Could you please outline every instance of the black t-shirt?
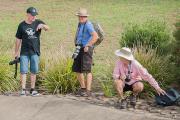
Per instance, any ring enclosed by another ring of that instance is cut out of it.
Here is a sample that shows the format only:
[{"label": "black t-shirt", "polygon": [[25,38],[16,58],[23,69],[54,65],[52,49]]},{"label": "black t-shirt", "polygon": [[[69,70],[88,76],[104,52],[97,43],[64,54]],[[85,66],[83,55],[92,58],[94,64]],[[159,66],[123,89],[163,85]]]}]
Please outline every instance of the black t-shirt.
[{"label": "black t-shirt", "polygon": [[19,24],[18,29],[16,35],[16,36],[18,39],[22,39],[21,52],[20,54],[23,55],[33,55],[35,54],[40,55],[40,38],[41,30],[37,31],[36,30],[38,25],[41,24],[45,24],[44,22],[38,19],[36,19],[33,23],[29,24],[24,21]]}]

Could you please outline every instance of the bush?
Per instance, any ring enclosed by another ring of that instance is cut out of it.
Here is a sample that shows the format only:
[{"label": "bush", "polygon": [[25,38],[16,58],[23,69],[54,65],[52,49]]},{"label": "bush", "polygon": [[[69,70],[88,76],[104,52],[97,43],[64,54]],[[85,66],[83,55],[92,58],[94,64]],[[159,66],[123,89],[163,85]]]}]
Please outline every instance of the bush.
[{"label": "bush", "polygon": [[20,84],[19,80],[13,78],[14,76],[14,66],[10,66],[8,65],[10,58],[11,57],[8,57],[2,54],[0,54],[1,55],[0,60],[0,64],[1,62],[0,67],[0,93],[9,92],[17,91],[19,89],[20,85]]},{"label": "bush", "polygon": [[73,73],[71,69],[72,65],[72,59],[68,58],[64,58],[60,59],[55,63],[50,66],[52,67],[48,69],[46,74],[45,76],[45,80],[42,81],[43,86],[51,93],[59,93],[63,94],[67,93],[74,92],[78,89],[79,85],[79,81],[78,83],[75,73]]},{"label": "bush", "polygon": [[176,80],[179,84],[180,87],[180,75],[179,77],[180,69],[180,21],[178,21],[175,25],[176,29],[174,33],[174,36],[176,40],[174,43],[173,48],[173,61],[175,62],[176,66]]},{"label": "bush", "polygon": [[107,71],[101,71],[96,77],[96,78],[100,83],[101,88],[103,92],[106,97],[111,97],[115,95],[116,93],[113,81],[112,74],[112,69],[107,69]]},{"label": "bush", "polygon": [[93,66],[93,74],[95,82],[94,80],[93,85],[94,83],[96,84],[91,87],[97,87],[92,90],[102,91],[106,97],[114,97],[112,96],[116,95],[116,91],[114,86],[112,74],[114,66],[115,60],[114,60],[109,56],[107,56],[105,60],[103,60],[105,61],[98,64],[95,64],[94,68]]},{"label": "bush", "polygon": [[158,48],[160,50],[164,50],[162,51],[167,52],[167,48],[168,46],[171,42],[171,37],[170,32],[166,29],[166,25],[165,22],[152,20],[148,20],[148,21],[140,25],[134,24],[129,25],[122,34],[122,39],[120,41],[120,45],[123,46],[127,46],[131,48],[134,46],[137,46],[138,44],[147,45],[145,46],[150,45],[153,49]]},{"label": "bush", "polygon": [[[133,48],[134,55],[135,57],[148,71],[154,77],[161,87],[165,88],[169,86],[170,84],[174,82],[174,66],[170,60],[170,57],[168,56],[161,56],[158,54],[157,53],[157,49],[152,49],[151,47],[139,45],[139,46]],[[150,86],[150,85],[145,84],[145,91],[149,93],[151,95],[153,95],[153,91]]]}]

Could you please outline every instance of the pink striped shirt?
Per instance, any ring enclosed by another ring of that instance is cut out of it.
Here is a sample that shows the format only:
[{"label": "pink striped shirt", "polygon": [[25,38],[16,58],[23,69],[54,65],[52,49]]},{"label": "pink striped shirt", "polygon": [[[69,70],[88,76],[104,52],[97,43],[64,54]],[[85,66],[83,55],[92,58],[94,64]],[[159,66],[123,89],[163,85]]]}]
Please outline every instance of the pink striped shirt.
[{"label": "pink striped shirt", "polygon": [[[130,77],[131,75],[131,80],[130,82],[126,82],[126,84],[131,85],[135,82],[143,79],[144,80],[148,82],[150,82],[148,83],[156,89],[159,89],[160,88],[158,84],[154,78],[153,78],[151,74],[149,74],[147,70],[136,60],[133,60],[131,64],[131,70],[130,70],[131,72]],[[113,74],[113,78],[116,79],[123,79],[123,80],[125,79],[128,72],[128,66],[124,64],[121,60],[118,60],[116,63]]]}]

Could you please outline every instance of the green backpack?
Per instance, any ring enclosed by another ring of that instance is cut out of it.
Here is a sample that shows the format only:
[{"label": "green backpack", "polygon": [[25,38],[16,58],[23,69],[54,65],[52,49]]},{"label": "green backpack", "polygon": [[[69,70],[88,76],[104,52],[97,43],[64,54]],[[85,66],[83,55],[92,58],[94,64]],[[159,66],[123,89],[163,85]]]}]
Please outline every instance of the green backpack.
[{"label": "green backpack", "polygon": [[95,44],[94,45],[95,47],[99,45],[104,39],[105,34],[101,26],[98,22],[92,22],[93,26],[95,30],[98,35],[98,38]]}]

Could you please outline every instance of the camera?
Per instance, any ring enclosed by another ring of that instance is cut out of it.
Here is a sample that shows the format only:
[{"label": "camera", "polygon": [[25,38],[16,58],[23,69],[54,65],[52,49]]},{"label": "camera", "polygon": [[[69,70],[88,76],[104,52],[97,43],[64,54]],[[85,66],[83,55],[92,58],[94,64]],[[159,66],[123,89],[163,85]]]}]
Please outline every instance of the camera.
[{"label": "camera", "polygon": [[125,79],[125,82],[130,82],[131,78],[130,79],[130,75],[127,75]]},{"label": "camera", "polygon": [[8,65],[13,65],[19,63],[20,61],[20,57],[19,57],[17,58],[16,58],[8,63],[10,64]]},{"label": "camera", "polygon": [[80,51],[81,47],[80,45],[77,45],[74,52],[72,56],[72,59],[76,59]]}]

